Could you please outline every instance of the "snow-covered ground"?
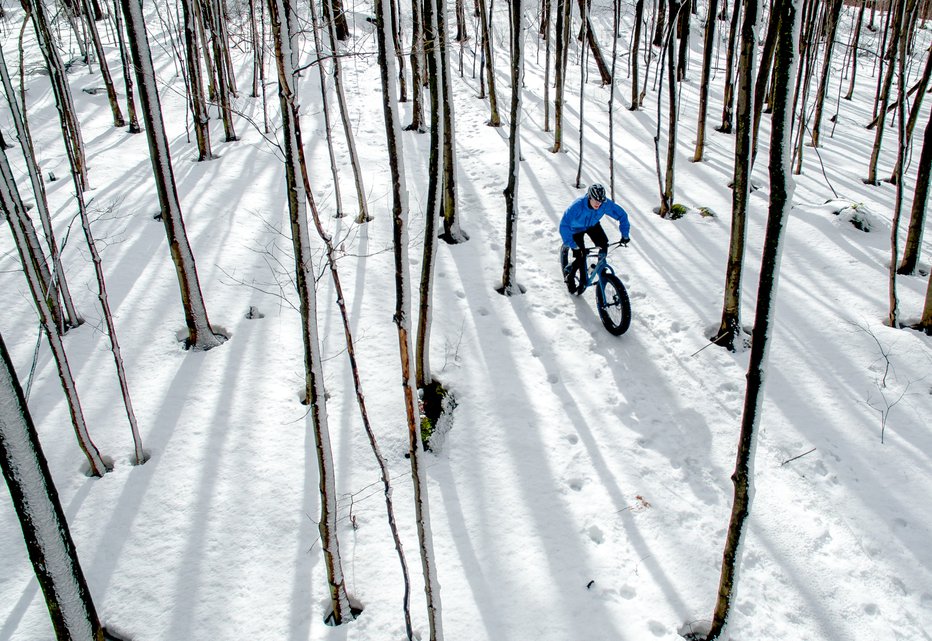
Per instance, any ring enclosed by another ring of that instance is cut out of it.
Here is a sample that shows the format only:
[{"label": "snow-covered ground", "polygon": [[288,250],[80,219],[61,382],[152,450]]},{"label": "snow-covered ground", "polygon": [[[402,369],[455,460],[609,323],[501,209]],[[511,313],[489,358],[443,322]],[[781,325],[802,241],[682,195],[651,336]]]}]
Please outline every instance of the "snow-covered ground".
[{"label": "snow-covered ground", "polygon": [[[616,339],[601,327],[591,294],[571,299],[559,278],[557,225],[562,211],[577,195],[579,66],[570,64],[565,153],[550,154],[551,135],[543,132],[543,48],[538,52],[532,25],[528,37],[519,201],[518,278],[527,294],[509,298],[497,295],[504,250],[507,128],[488,128],[470,43],[454,47],[455,93],[459,204],[468,243],[438,248],[432,341],[434,373],[457,397],[451,428],[427,457],[431,516],[447,638],[480,641],[672,640],[711,619],[732,495],[731,481],[749,351],[708,347],[720,319],[730,217],[733,138],[711,129],[720,122],[723,69],[713,79],[705,162],[692,164],[701,37],[694,26],[692,65],[682,91],[675,199],[692,209],[679,221],[660,219],[653,143],[658,110],[653,83],[642,111],[629,112],[625,58],[620,58],[615,111],[616,198],[632,215],[632,245],[610,256],[630,293],[635,317],[628,333]],[[176,340],[185,323],[158,209],[145,139],[113,128],[105,95],[82,92],[101,81],[79,65],[69,75],[87,146],[94,224],[149,463],[131,466],[132,443],[98,306],[92,268],[79,229],[50,89],[31,46],[26,60],[29,116],[47,185],[73,295],[87,324],[67,334],[66,345],[92,436],[116,468],[102,479],[86,478],[50,352],[40,346],[29,402],[103,624],[133,641],[404,639],[401,574],[388,529],[378,470],[361,427],[332,287],[326,274],[318,283],[319,319],[340,503],[340,538],[350,594],[366,608],[357,621],[334,629],[323,624],[328,590],[317,536],[318,482],[307,409],[299,403],[303,374],[300,325],[288,269],[291,262],[281,153],[262,129],[262,102],[248,97],[251,69],[245,54],[238,72],[237,143],[222,143],[222,125],[211,121],[215,161],[196,163],[196,147],[186,136],[184,90],[155,14],[149,24],[185,220],[212,322],[232,338],[207,353],[186,353]],[[876,78],[865,55],[854,102],[838,101],[835,78],[820,151],[807,147],[786,236],[756,466],[757,487],[730,633],[732,640],[874,641],[932,639],[932,459],[932,341],[921,333],[885,327],[893,186],[864,186],[873,134],[865,130]],[[412,594],[414,628],[428,638],[418,560],[394,310],[389,181],[375,47],[361,4],[344,73],[373,222],[363,226],[333,217],[333,199],[316,70],[302,77],[302,124],[315,194],[343,255],[339,262],[370,415],[393,476],[395,505],[415,585]],[[0,640],[29,641],[54,637],[5,484],[0,499]],[[37,322],[9,233],[0,234],[0,328],[25,385],[37,339]],[[599,87],[594,67],[586,88],[583,183],[608,182],[608,87]],[[768,193],[765,120],[749,220],[742,322],[752,322]],[[407,132],[404,139],[411,212],[410,274],[420,277],[428,136]],[[902,320],[918,321],[928,276],[898,278]],[[10,8],[2,25],[4,53],[12,67],[21,12]],[[499,37],[499,102],[506,122],[509,96],[507,41]],[[354,200],[348,156],[336,127],[344,205]],[[604,49],[610,51],[607,4],[593,4]],[[895,129],[886,137],[880,175],[891,171]],[[873,227],[868,234],[849,224],[853,209]],[[910,200],[919,150],[915,148],[905,185]],[[269,113],[277,123],[276,86],[268,85]],[[932,245],[925,241],[920,270],[928,275]],[[117,52],[110,47],[111,71],[120,78]],[[928,97],[917,134],[928,120]],[[265,317],[246,318],[252,305]]]}]

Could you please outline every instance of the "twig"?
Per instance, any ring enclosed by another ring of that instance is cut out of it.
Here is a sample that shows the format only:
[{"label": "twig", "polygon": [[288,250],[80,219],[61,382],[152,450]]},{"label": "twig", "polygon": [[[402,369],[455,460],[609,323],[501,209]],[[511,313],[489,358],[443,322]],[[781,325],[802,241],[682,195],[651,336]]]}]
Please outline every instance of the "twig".
[{"label": "twig", "polygon": [[791,462],[801,458],[815,451],[818,448],[812,448],[812,449],[804,453],[786,460],[781,463],[781,467]]}]

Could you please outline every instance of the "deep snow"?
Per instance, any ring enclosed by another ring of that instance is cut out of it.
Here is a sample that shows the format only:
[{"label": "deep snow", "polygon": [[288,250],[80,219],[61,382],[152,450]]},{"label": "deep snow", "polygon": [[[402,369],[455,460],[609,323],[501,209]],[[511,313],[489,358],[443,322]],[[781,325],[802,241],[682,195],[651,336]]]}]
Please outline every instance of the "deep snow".
[{"label": "deep snow", "polygon": [[[719,323],[729,228],[732,136],[718,133],[723,71],[713,79],[705,162],[692,163],[701,34],[694,24],[692,65],[682,95],[675,199],[692,208],[680,221],[659,219],[653,141],[658,113],[653,73],[644,109],[629,112],[625,58],[620,58],[616,100],[616,198],[632,215],[632,245],[610,256],[631,294],[634,318],[630,332],[616,339],[601,327],[591,293],[573,300],[559,279],[557,224],[563,210],[577,194],[579,76],[575,48],[568,83],[566,153],[550,154],[551,134],[543,133],[543,46],[536,48],[534,9],[529,9],[519,202],[518,279],[528,293],[507,299],[494,292],[502,273],[509,83],[504,3],[496,7],[499,102],[506,125],[492,129],[472,71],[474,39],[453,49],[460,211],[469,242],[438,248],[432,345],[434,372],[457,396],[452,424],[427,460],[432,523],[447,639],[540,641],[671,639],[710,619],[718,581],[748,355],[707,346]],[[117,466],[101,480],[86,478],[49,349],[41,345],[29,402],[102,622],[133,641],[237,639],[403,639],[401,576],[385,517],[378,469],[362,431],[328,275],[318,279],[319,320],[340,506],[341,549],[350,592],[366,608],[359,620],[339,628],[324,626],[326,585],[315,519],[319,513],[316,464],[304,405],[300,326],[289,271],[292,262],[278,133],[262,134],[261,100],[249,98],[249,54],[238,56],[237,143],[222,143],[222,125],[212,120],[213,162],[196,163],[196,146],[186,138],[183,84],[150,3],[150,35],[182,206],[211,320],[232,338],[209,353],[184,353],[175,336],[184,326],[177,284],[158,213],[145,137],[113,129],[105,96],[81,91],[101,82],[78,65],[69,75],[87,146],[94,222],[144,445],[152,459],[137,468],[96,298],[92,266],[72,222],[76,214],[51,93],[33,46],[27,58],[29,117],[46,183],[72,291],[87,323],[65,339],[92,437]],[[876,76],[864,55],[854,102],[838,101],[834,79],[822,149],[807,148],[787,231],[757,458],[757,489],[731,632],[732,640],[886,641],[932,639],[931,508],[932,342],[922,334],[885,327],[893,186],[864,186],[873,134],[865,131]],[[363,227],[332,215],[332,188],[315,70],[302,76],[302,124],[315,194],[343,256],[340,265],[369,411],[393,475],[394,499],[415,584],[411,598],[416,631],[428,638],[419,572],[393,301],[389,183],[374,42],[360,4],[344,72],[373,221]],[[5,486],[0,491],[0,640],[51,639],[50,623]],[[37,337],[35,315],[9,234],[0,234],[1,330],[25,385]],[[607,87],[599,87],[594,66],[587,86],[583,183],[607,180]],[[411,216],[411,282],[420,275],[428,136],[407,132],[404,137]],[[743,299],[743,322],[752,320],[767,201],[766,142],[755,167]],[[898,278],[902,319],[918,321],[928,276]],[[13,61],[21,11],[8,8],[2,39],[8,62]],[[347,152],[335,127],[344,203],[354,200]],[[610,51],[607,3],[592,3],[604,50]],[[886,140],[880,175],[892,170],[893,128]],[[271,120],[278,123],[276,86],[267,86]],[[30,198],[21,159],[12,151],[24,197]],[[869,234],[849,224],[853,213],[871,222]],[[912,155],[906,193],[911,195],[919,148]],[[932,246],[927,240],[920,264],[928,275]],[[118,52],[110,46],[110,70],[119,78]],[[917,61],[931,37],[921,30]],[[246,318],[252,305],[265,316]]]}]

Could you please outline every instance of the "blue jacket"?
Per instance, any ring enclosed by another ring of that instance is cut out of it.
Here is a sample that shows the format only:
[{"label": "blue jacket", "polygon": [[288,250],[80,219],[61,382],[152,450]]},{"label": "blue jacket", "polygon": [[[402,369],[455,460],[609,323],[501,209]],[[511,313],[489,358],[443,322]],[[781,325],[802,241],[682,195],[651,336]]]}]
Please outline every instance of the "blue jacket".
[{"label": "blue jacket", "polygon": [[606,199],[598,210],[592,209],[589,204],[588,195],[583,195],[568,207],[562,217],[559,230],[564,244],[571,249],[576,249],[576,244],[573,239],[573,235],[586,230],[598,224],[603,216],[607,215],[619,222],[619,230],[623,238],[629,238],[630,226],[627,212],[619,205],[610,200]]}]

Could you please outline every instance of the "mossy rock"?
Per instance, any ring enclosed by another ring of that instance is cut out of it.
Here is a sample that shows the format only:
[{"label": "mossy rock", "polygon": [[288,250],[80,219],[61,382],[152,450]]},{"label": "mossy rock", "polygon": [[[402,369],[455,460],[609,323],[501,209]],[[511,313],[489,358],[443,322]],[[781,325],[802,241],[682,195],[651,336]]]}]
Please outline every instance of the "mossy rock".
[{"label": "mossy rock", "polygon": [[422,443],[425,450],[431,450],[431,440],[440,432],[444,432],[448,429],[452,421],[452,412],[456,405],[453,394],[438,381],[434,381],[423,388],[419,389],[421,404],[421,413],[420,422]]}]

